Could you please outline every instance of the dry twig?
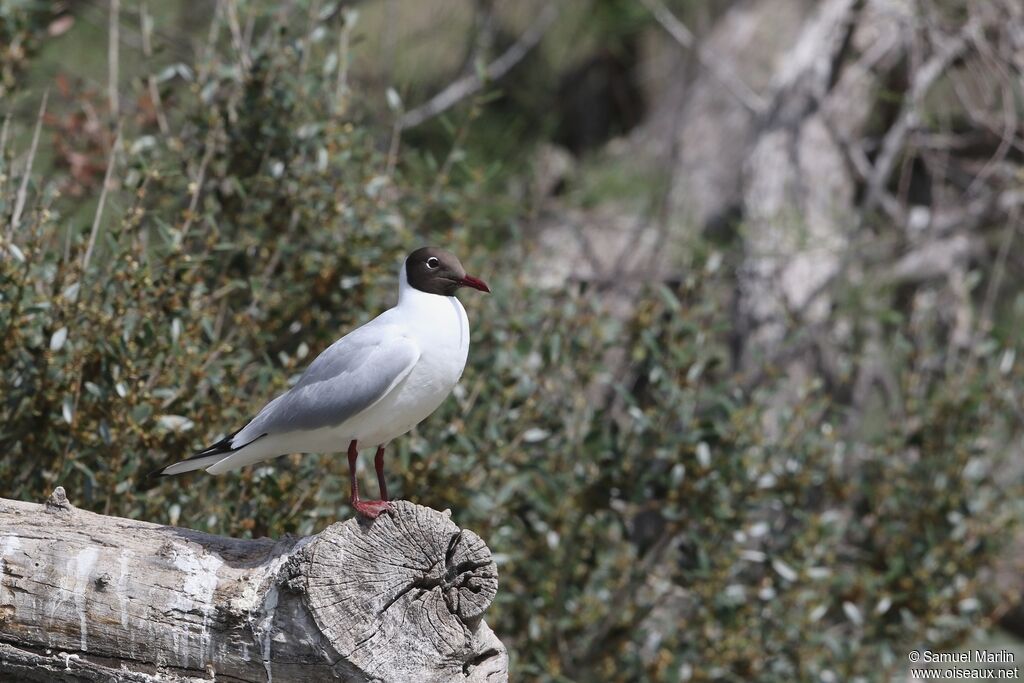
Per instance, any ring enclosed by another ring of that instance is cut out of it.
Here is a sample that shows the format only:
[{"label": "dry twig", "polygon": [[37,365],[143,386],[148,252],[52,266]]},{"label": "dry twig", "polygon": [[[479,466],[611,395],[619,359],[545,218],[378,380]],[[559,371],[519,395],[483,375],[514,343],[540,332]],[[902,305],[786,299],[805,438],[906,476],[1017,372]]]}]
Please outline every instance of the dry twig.
[{"label": "dry twig", "polygon": [[672,38],[679,44],[689,50],[693,50],[699,62],[749,111],[756,114],[766,110],[766,101],[728,67],[722,58],[705,45],[699,44],[692,32],[659,0],[641,0],[642,3]]},{"label": "dry twig", "polygon": [[212,134],[207,139],[204,152],[191,193],[185,221],[180,234],[179,243],[183,242],[187,235],[195,218],[199,200],[205,180],[205,176],[208,165],[212,158],[215,146]]},{"label": "dry twig", "polygon": [[915,72],[910,87],[905,95],[898,115],[894,124],[890,127],[883,140],[880,151],[869,178],[864,208],[869,211],[879,205],[887,182],[905,145],[908,136],[918,121],[918,108],[921,101],[954,60],[962,53],[968,44],[968,35],[976,29],[972,23],[961,30],[959,34],[938,48],[935,54]]},{"label": "dry twig", "polygon": [[95,245],[114,168],[116,161],[116,155],[121,139],[121,128],[119,124],[115,139],[111,147],[107,167],[90,234],[86,250],[83,256],[81,270],[83,277],[87,271]]},{"label": "dry twig", "polygon": [[345,9],[342,16],[343,22],[339,35],[337,51],[337,74],[334,103],[336,116],[342,116],[347,109],[349,93],[348,78],[350,37],[358,17],[358,11]]},{"label": "dry twig", "polygon": [[[28,186],[37,149],[43,120],[48,100],[48,89],[43,96],[24,172],[16,199],[11,221],[8,228],[8,236],[12,235],[17,230],[26,203]],[[5,132],[4,136],[5,140],[7,127],[5,123]]]},{"label": "dry twig", "polygon": [[[147,78],[147,87],[154,110],[159,129],[163,135],[169,135],[169,126],[163,108],[155,76],[151,74]],[[143,54],[147,61],[152,58],[152,44],[151,40],[152,28],[152,18],[148,10],[148,2],[144,0],[140,4],[140,19]]]},{"label": "dry twig", "polygon": [[457,79],[425,103],[403,114],[399,121],[399,127],[403,130],[417,126],[447,110],[466,98],[478,92],[486,83],[495,81],[503,77],[537,45],[558,16],[559,12],[555,5],[547,5],[532,25],[521,35],[519,39],[498,58],[485,68],[483,78],[475,72]]},{"label": "dry twig", "polygon": [[108,23],[108,92],[110,115],[116,121],[119,117],[119,95],[118,91],[119,71],[119,34],[120,0],[110,0]]}]

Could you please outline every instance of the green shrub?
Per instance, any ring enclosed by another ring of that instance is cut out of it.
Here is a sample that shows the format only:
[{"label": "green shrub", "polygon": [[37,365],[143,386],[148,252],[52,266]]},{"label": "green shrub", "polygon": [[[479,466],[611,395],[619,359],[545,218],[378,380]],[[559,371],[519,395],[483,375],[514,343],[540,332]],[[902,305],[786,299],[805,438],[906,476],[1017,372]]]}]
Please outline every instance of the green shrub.
[{"label": "green shrub", "polygon": [[[448,244],[493,283],[495,295],[467,301],[475,339],[466,376],[451,401],[390,451],[389,479],[395,494],[443,510],[485,537],[500,563],[501,591],[487,619],[511,650],[514,677],[525,680],[878,680],[899,669],[907,646],[949,647],[990,619],[996,598],[979,583],[1020,516],[1020,486],[1003,461],[1019,434],[1020,374],[1012,346],[984,336],[968,355],[950,349],[943,325],[917,322],[884,287],[841,290],[839,316],[849,316],[849,340],[837,345],[836,375],[790,378],[782,362],[752,377],[732,370],[732,275],[708,246],[694,242],[687,278],[636,293],[628,314],[616,313],[598,284],[541,292],[530,281],[531,252],[517,234],[515,200],[494,194],[493,176],[456,150],[446,165],[418,149],[405,151],[394,168],[387,154],[389,129],[360,107],[357,87],[347,114],[339,113],[336,58],[328,42],[282,34],[261,20],[244,59],[224,36],[205,62],[181,67],[162,86],[172,134],[162,135],[147,108],[126,121],[92,250],[93,216],[62,189],[70,173],[59,165],[30,179],[24,216],[0,244],[0,476],[5,496],[38,501],[61,483],[76,506],[239,536],[314,532],[348,514],[345,459],[332,455],[283,458],[217,479],[203,474],[154,482],[144,475],[235,429],[335,338],[391,304],[400,257],[422,242]],[[875,360],[868,330],[882,330],[893,395],[864,417],[854,416],[849,395],[859,368]],[[10,145],[0,165],[0,212],[12,217],[23,179]],[[809,332],[795,329],[786,344],[803,345]]]},{"label": "green shrub", "polygon": [[54,18],[53,12],[42,3],[17,1],[0,3],[0,99],[15,91],[20,77],[48,26]]}]

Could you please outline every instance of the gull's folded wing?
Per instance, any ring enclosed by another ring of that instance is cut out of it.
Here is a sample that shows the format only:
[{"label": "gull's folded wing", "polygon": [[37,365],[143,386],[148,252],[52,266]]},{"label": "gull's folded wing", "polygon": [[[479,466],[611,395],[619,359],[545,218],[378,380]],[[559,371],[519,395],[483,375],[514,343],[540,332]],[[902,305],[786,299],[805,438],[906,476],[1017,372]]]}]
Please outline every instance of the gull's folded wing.
[{"label": "gull's folded wing", "polygon": [[403,335],[399,329],[366,327],[359,329],[336,342],[315,359],[294,387],[265,406],[256,417],[232,438],[232,446],[237,450],[206,469],[213,475],[241,466],[247,456],[245,446],[266,435],[270,436],[292,432],[302,432],[337,426],[365,411],[389,394],[412,370],[420,356],[419,348],[413,340]]}]

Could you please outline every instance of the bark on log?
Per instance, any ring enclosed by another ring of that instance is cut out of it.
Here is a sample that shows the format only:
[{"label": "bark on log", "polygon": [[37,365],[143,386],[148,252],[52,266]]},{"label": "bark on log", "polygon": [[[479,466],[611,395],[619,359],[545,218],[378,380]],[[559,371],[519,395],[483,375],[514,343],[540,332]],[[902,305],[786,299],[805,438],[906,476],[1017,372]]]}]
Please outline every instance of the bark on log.
[{"label": "bark on log", "polygon": [[0,499],[0,679],[39,681],[184,681],[201,680],[252,681],[507,681],[507,651],[481,618],[497,591],[497,571],[488,548],[475,533],[457,527],[446,514],[403,501],[395,502],[396,514],[368,522],[354,519],[335,524],[314,537],[241,540],[76,510],[59,487],[44,505]]}]

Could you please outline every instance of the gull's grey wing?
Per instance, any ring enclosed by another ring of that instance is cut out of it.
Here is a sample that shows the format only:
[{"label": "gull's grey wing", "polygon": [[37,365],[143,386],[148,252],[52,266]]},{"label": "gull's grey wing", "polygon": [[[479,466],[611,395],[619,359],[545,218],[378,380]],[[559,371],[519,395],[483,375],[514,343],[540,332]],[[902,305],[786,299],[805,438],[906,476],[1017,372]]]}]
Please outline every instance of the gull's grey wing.
[{"label": "gull's grey wing", "polygon": [[379,401],[407,376],[419,358],[420,352],[415,342],[389,326],[372,327],[364,326],[335,342],[317,357],[292,388],[266,405],[255,418],[232,439],[232,445],[237,448],[265,434],[270,435],[336,426],[359,414]]}]

